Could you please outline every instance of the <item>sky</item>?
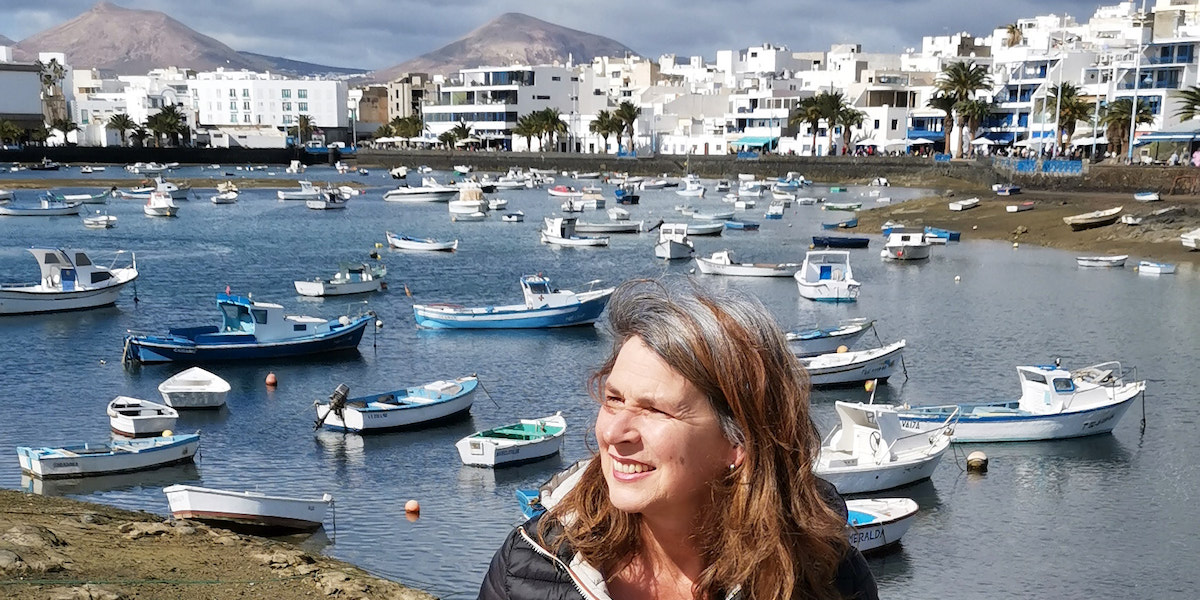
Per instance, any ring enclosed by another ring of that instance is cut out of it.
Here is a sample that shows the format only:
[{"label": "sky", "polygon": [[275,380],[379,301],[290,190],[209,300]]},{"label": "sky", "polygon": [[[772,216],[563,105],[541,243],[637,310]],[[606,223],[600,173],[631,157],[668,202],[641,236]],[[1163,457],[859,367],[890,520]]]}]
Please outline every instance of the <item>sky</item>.
[{"label": "sky", "polygon": [[[520,12],[558,25],[612,38],[645,57],[656,58],[663,54],[714,58],[718,49],[740,49],[769,42],[796,51],[823,51],[832,44],[857,43],[867,52],[897,53],[920,46],[922,36],[967,32],[983,37],[999,26],[1039,14],[1068,14],[1085,23],[1099,4],[1080,0],[977,2],[966,0],[657,0],[608,0],[604,2],[572,0],[436,0],[202,0],[194,3],[175,0],[116,0],[115,4],[128,8],[158,10],[235,49],[334,66],[374,69],[395,65],[448,44],[505,12]],[[0,33],[17,41],[70,19],[91,8],[95,0],[0,0]]]}]

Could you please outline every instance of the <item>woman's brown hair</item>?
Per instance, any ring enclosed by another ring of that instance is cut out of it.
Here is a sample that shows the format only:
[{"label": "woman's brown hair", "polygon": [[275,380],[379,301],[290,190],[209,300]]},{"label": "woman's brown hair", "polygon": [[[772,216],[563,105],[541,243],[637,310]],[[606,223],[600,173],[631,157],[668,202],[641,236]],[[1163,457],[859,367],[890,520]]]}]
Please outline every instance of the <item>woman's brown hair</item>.
[{"label": "woman's brown hair", "polygon": [[[695,599],[718,600],[738,587],[745,599],[778,600],[837,598],[833,579],[848,548],[844,521],[820,495],[812,466],[821,441],[809,415],[809,376],[789,350],[784,335],[763,305],[753,298],[698,289],[695,285],[671,288],[659,281],[635,280],[621,285],[608,303],[607,328],[615,339],[608,359],[589,379],[589,391],[598,401],[621,346],[635,336],[704,393],[714,409],[728,441],[745,449],[745,461],[711,486],[711,507],[696,526],[696,538],[707,565],[693,585]],[[640,551],[640,515],[621,512],[611,505],[599,459],[593,459],[577,484],[542,522],[543,538],[553,522],[565,527],[561,539],[609,577],[625,566]]]}]

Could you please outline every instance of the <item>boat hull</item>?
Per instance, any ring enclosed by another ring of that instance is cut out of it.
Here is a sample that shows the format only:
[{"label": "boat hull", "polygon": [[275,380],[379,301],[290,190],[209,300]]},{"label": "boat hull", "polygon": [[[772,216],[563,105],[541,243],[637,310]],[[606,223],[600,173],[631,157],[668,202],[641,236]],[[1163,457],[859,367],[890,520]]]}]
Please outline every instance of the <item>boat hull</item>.
[{"label": "boat hull", "polygon": [[692,245],[678,242],[672,240],[658,241],[654,248],[654,256],[662,259],[673,260],[693,257],[694,249]]},{"label": "boat hull", "polygon": [[262,495],[251,492],[234,492],[182,485],[176,485],[164,488],[173,515],[177,518],[190,519],[255,528],[297,531],[312,531],[321,527],[326,514],[333,501],[328,495],[320,499],[304,499]]},{"label": "boat hull", "polygon": [[833,355],[837,360],[824,359],[820,356],[801,360],[810,375],[812,387],[831,387],[855,384],[871,380],[886,381],[902,364],[902,355],[905,344],[903,340],[883,348],[857,352],[837,353]]},{"label": "boat hull", "polygon": [[197,343],[185,339],[169,336],[154,336],[134,335],[126,336],[126,351],[129,357],[141,363],[172,362],[202,362],[244,360],[263,360],[352,350],[357,347],[367,326],[374,318],[366,315],[355,320],[348,325],[330,333],[302,338],[269,342],[211,342]]},{"label": "boat hull", "polygon": [[418,390],[418,392],[399,396],[406,403],[391,405],[381,409],[377,404],[373,406],[367,400],[390,395],[401,395],[401,390],[370,397],[352,399],[348,402],[362,402],[365,406],[357,407],[346,405],[341,416],[331,411],[329,403],[319,403],[316,407],[317,420],[327,429],[360,433],[419,428],[467,416],[473,403],[474,393],[478,388],[478,380],[471,378],[457,380],[462,387],[458,394],[439,399],[430,399],[420,395],[421,388],[410,388],[404,391]]},{"label": "boat hull", "polygon": [[384,280],[378,279],[372,279],[367,281],[358,281],[342,283],[335,283],[327,280],[319,281],[295,281],[294,286],[298,294],[311,297],[317,297],[347,295],[380,291]]},{"label": "boat hull", "polygon": [[0,289],[0,315],[26,314],[90,309],[114,304],[121,291],[131,280],[105,288],[67,292],[37,292]]},{"label": "boat hull", "polygon": [[696,257],[696,261],[699,269],[702,273],[715,275],[753,277],[791,277],[800,268],[799,264],[788,263],[773,265],[734,264],[725,264],[701,257]]},{"label": "boat hull", "polygon": [[901,245],[888,245],[881,253],[881,257],[891,260],[903,261],[905,260],[909,261],[924,260],[930,258],[931,250],[930,245],[927,243],[922,245],[913,245],[909,244]]},{"label": "boat hull", "polygon": [[865,554],[884,552],[898,544],[903,536],[910,528],[919,509],[916,502],[907,498],[882,498],[878,499],[851,499],[846,501],[848,512],[848,523],[852,529],[849,535],[850,544]]},{"label": "boat hull", "polygon": [[414,305],[414,314],[418,327],[437,329],[500,329],[523,328],[552,328],[593,324],[599,317],[609,299],[609,293],[600,297],[586,300],[574,305],[533,309],[527,309],[523,306],[505,307],[495,307],[491,310],[469,309],[431,305]]},{"label": "boat hull", "polygon": [[[140,440],[112,442],[92,445],[88,444],[68,447],[76,449],[67,453],[45,452],[52,449],[40,449],[24,447],[17,448],[20,465],[23,472],[37,478],[69,478],[132,472],[192,461],[199,447],[200,436],[195,434],[158,438],[148,438]],[[112,453],[87,453],[88,449],[104,449],[113,445],[134,449],[134,451],[120,451]]]},{"label": "boat hull", "polygon": [[463,439],[455,444],[464,465],[482,467],[497,467],[514,466],[544,459],[560,452],[565,436],[550,436],[534,442],[507,446],[497,445],[494,440],[471,436]]},{"label": "boat hull", "polygon": [[804,298],[815,301],[836,303],[845,302],[856,302],[860,286],[837,281],[820,281],[816,282],[797,280],[799,295]]},{"label": "boat hull", "polygon": [[[963,411],[953,428],[952,441],[957,443],[972,442],[1018,442],[1076,438],[1110,433],[1115,427],[1144,386],[1140,386],[1116,403],[1081,411],[1048,415],[1028,415],[1006,414],[984,415],[974,413],[975,407],[970,411]],[[900,411],[900,420],[902,428],[915,431],[933,431],[945,423],[946,416],[936,413],[923,415],[921,411]]]},{"label": "boat hull", "polygon": [[787,339],[791,350],[797,357],[809,357],[832,353],[836,353],[839,347],[844,346],[848,348],[852,346],[873,327],[873,321],[865,321],[832,328],[807,330],[787,333]]},{"label": "boat hull", "polygon": [[868,493],[891,489],[907,485],[930,478],[945,453],[949,448],[949,442],[943,439],[941,448],[919,458],[900,460],[884,464],[876,464],[869,460],[850,467],[825,468],[819,467],[814,468],[814,473],[835,486],[839,494],[851,494]]}]

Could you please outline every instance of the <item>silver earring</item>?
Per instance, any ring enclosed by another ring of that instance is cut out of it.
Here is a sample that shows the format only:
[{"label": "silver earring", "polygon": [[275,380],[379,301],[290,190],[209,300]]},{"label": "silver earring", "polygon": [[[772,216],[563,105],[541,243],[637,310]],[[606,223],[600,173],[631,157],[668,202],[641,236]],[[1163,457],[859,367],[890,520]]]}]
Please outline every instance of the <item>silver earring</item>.
[{"label": "silver earring", "polygon": [[736,467],[736,465],[731,463],[728,467],[730,471],[733,471]]}]

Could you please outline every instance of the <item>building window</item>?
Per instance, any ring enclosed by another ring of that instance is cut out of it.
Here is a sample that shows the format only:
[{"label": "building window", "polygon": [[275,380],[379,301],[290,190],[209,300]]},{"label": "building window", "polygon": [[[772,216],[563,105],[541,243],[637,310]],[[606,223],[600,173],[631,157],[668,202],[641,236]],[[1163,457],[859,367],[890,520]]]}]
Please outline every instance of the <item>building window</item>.
[{"label": "building window", "polygon": [[290,98],[292,97],[290,89],[282,89],[281,92],[281,97],[284,98]]},{"label": "building window", "polygon": [[895,131],[898,127],[898,120],[896,119],[892,119],[891,122],[891,130]]},{"label": "building window", "polygon": [[579,78],[574,76],[569,79],[573,82],[579,82]]},{"label": "building window", "polygon": [[874,122],[873,128],[875,129],[879,129],[880,125],[880,121],[877,119],[875,119]]},{"label": "building window", "polygon": [[242,93],[242,98],[246,98],[250,97],[250,90],[247,88],[243,88]]},{"label": "building window", "polygon": [[297,93],[297,97],[301,99],[306,99],[308,98],[307,91],[306,89],[299,89]]},{"label": "building window", "polygon": [[228,94],[230,98],[235,98],[237,97],[236,90],[232,88],[228,90],[229,94]]},{"label": "building window", "polygon": [[538,100],[550,100],[550,96],[544,95],[535,95],[534,94],[533,99]]},{"label": "building window", "polygon": [[293,120],[291,115],[283,115],[282,122],[286,125],[291,124]]},{"label": "building window", "polygon": [[561,77],[559,76],[552,76],[552,81],[561,81]]},{"label": "building window", "polygon": [[243,101],[243,111],[247,111],[251,110],[251,104],[249,101],[245,101],[244,103]]},{"label": "building window", "polygon": [[230,113],[229,123],[237,123],[237,114],[235,113]]},{"label": "building window", "polygon": [[282,102],[282,110],[285,111],[291,111],[292,109],[292,103],[290,102]]},{"label": "building window", "polygon": [[299,111],[304,112],[308,111],[308,103],[306,102],[298,102],[298,109]]},{"label": "building window", "polygon": [[235,101],[230,101],[229,104],[229,108],[232,112],[233,111],[237,110],[237,102]]},{"label": "building window", "polygon": [[242,115],[242,122],[248,124],[250,123],[250,116],[247,112]]}]

